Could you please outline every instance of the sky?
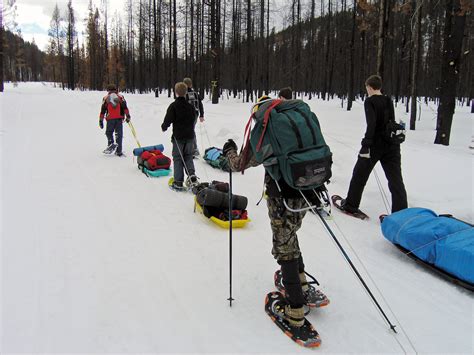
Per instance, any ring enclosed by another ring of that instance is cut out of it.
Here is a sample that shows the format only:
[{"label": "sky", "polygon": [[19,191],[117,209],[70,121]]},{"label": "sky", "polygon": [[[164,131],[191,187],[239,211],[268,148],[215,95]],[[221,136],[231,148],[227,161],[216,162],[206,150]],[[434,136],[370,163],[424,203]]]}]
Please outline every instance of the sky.
[{"label": "sky", "polygon": [[[35,42],[41,50],[46,50],[48,43],[48,32],[53,11],[57,3],[62,16],[66,11],[68,0],[16,0],[17,7],[15,20],[18,25],[24,39],[31,42],[34,38]],[[80,37],[84,27],[84,20],[87,15],[87,11],[89,0],[72,0],[73,7],[75,11],[76,21],[76,28]],[[116,10],[120,11],[124,8],[125,0],[109,0],[109,11],[113,14]],[[92,0],[93,4],[100,6],[100,0]]]}]

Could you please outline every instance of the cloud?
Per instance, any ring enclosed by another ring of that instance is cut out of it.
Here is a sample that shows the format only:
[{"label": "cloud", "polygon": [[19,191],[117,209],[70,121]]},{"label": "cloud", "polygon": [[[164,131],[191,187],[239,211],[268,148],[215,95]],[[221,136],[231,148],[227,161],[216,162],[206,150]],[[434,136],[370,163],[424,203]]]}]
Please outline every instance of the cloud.
[{"label": "cloud", "polygon": [[[61,12],[66,11],[68,0],[43,1],[41,0],[16,0],[19,7],[21,6],[30,7],[32,6],[40,8],[41,13],[46,16],[51,17],[56,4],[56,2]],[[73,8],[75,3],[85,3],[86,1],[73,1]]]},{"label": "cloud", "polygon": [[48,34],[48,30],[42,27],[36,23],[23,23],[19,25],[19,27],[21,30],[22,34]]}]

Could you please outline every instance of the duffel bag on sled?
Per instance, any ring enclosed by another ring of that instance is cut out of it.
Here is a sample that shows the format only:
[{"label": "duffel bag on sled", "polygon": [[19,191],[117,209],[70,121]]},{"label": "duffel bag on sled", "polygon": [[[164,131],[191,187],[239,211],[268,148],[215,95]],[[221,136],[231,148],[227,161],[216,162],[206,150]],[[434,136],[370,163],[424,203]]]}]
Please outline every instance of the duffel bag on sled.
[{"label": "duffel bag on sled", "polygon": [[[216,181],[211,182],[213,183],[202,183],[193,191],[196,195],[195,200],[195,211],[197,210],[214,223],[223,228],[229,228],[229,189],[228,184]],[[244,228],[250,220],[246,208],[249,200],[244,196],[232,194],[232,228]]]},{"label": "duffel bag on sled", "polygon": [[214,168],[229,172],[230,170],[227,158],[223,155],[222,149],[214,147],[211,147],[206,149],[203,158],[206,162]]},{"label": "duffel bag on sled", "polygon": [[137,157],[138,167],[145,175],[155,177],[162,176],[166,176],[170,174],[171,159],[163,154],[160,150],[148,150],[143,152]]}]

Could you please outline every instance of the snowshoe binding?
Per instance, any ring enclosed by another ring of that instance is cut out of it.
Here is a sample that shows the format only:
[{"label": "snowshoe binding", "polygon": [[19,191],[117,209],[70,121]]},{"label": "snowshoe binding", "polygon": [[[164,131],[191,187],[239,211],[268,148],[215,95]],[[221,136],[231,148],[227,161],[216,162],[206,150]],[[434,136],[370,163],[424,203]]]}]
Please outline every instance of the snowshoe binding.
[{"label": "snowshoe binding", "polygon": [[114,153],[118,145],[115,143],[113,143],[109,145],[103,152],[105,154],[110,154]]},{"label": "snowshoe binding", "polygon": [[302,309],[293,309],[288,305],[284,296],[279,291],[275,291],[267,294],[265,301],[265,310],[275,324],[290,338],[299,345],[310,348],[317,347],[322,343],[318,333],[311,324],[304,316]]},{"label": "snowshoe binding", "polygon": [[186,179],[185,184],[187,188],[187,189],[191,190],[196,187],[200,184],[199,178],[195,175],[191,175]]},{"label": "snowshoe binding", "polygon": [[[302,276],[300,273],[300,279],[304,279],[302,281],[303,294],[305,298],[307,306],[311,308],[318,308],[326,306],[331,302],[326,295],[321,291],[316,289],[311,283],[315,283],[319,284],[311,275],[311,277],[315,281],[309,282],[306,279],[306,274],[303,273]],[[281,270],[277,270],[274,275],[274,280],[275,286],[284,296],[286,295],[285,288],[282,281],[282,275]]]}]

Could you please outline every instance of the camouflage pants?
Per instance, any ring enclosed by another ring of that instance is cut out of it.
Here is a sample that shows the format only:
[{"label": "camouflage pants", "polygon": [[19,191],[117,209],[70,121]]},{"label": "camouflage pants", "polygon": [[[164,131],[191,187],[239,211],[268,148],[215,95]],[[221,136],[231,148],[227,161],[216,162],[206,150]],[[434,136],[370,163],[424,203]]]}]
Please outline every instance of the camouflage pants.
[{"label": "camouflage pants", "polygon": [[[296,232],[300,229],[306,211],[300,212],[291,212],[284,206],[282,198],[268,198],[267,203],[273,236],[273,243],[272,254],[277,261],[284,261],[298,259],[301,255]],[[297,198],[295,199],[286,199],[288,206],[293,209],[300,209],[306,206],[304,199]]]}]

